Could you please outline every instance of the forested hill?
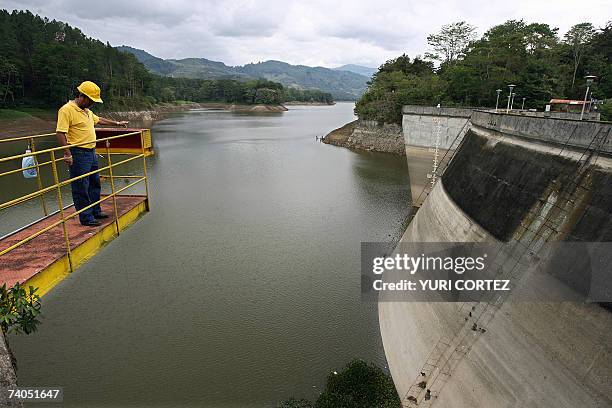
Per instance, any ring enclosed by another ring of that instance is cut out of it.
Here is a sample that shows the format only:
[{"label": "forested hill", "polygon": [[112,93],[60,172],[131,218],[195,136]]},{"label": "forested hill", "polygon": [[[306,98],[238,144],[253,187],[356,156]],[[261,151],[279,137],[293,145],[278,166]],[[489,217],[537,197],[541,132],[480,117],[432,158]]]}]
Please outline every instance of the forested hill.
[{"label": "forested hill", "polygon": [[239,67],[239,72],[247,74],[254,77],[263,77],[269,80],[280,82],[288,86],[296,86],[307,89],[315,88],[324,90],[331,93],[336,99],[349,100],[356,100],[362,95],[367,86],[368,77],[348,71],[339,71],[322,67],[312,67],[301,65],[293,65],[280,61],[272,61],[249,64]]},{"label": "forested hill", "polygon": [[173,78],[152,74],[133,54],[122,52],[107,44],[86,36],[78,29],[64,23],[35,15],[28,11],[12,11],[0,10],[0,108],[26,106],[57,107],[74,97],[76,86],[84,80],[92,80],[101,86],[104,102],[103,109],[132,109],[151,105],[157,102],[169,102],[175,100],[187,100],[196,102],[261,103],[273,104],[291,100],[332,103],[331,94],[317,90],[304,91],[284,88],[282,84],[262,79],[251,79],[247,81]]},{"label": "forested hill", "polygon": [[[464,22],[455,23],[443,26],[442,30],[427,37],[429,47],[434,51],[425,58],[402,56],[384,63],[374,75],[370,86],[362,98],[357,102],[356,111],[360,118],[392,123],[401,123],[401,106],[409,104],[455,106],[496,107],[497,88],[501,90],[499,107],[507,107],[508,84],[515,84],[514,108],[521,107],[524,99],[525,107],[542,110],[552,98],[584,99],[586,84],[584,77],[589,74],[598,76],[591,88],[593,99],[607,102],[597,106],[605,119],[612,120],[612,54],[612,22],[599,29],[588,23],[577,24],[561,36],[557,29],[545,24],[511,20],[491,28],[478,39],[475,34],[475,28]],[[436,60],[440,62],[438,68],[433,64]]]},{"label": "forested hill", "polygon": [[151,72],[163,75],[175,77],[210,79],[230,79],[247,80],[257,78],[262,78],[281,83],[285,86],[300,89],[318,89],[332,94],[336,100],[356,100],[362,95],[366,88],[369,77],[353,72],[349,69],[345,70],[332,69],[321,67],[312,67],[301,65],[293,65],[280,61],[273,60],[240,66],[228,66],[221,62],[201,58],[169,59],[165,60],[150,54],[145,51],[127,46],[122,46],[117,49],[134,54]]},{"label": "forested hill", "polygon": [[351,64],[347,64],[332,69],[335,69],[333,70],[348,71],[353,72],[367,77],[370,78],[377,70],[377,68],[373,68],[359,65]]}]

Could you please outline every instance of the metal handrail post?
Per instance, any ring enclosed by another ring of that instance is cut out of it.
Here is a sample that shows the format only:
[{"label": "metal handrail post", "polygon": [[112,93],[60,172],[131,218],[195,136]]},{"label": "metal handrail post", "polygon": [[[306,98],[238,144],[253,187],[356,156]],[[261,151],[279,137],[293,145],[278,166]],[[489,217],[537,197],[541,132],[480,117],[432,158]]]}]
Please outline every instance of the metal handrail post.
[{"label": "metal handrail post", "polygon": [[68,260],[69,260],[70,271],[73,272],[74,270],[72,260],[70,244],[69,238],[66,226],[66,220],[64,214],[63,204],[61,192],[61,188],[58,175],[54,151],[51,151],[50,154],[51,154],[53,175],[55,184],[57,187],[57,195],[60,213],[62,221],[64,236],[66,244]]},{"label": "metal handrail post", "polygon": [[145,189],[147,200],[147,210],[150,211],[149,189],[148,188],[148,178],[146,161],[146,157],[144,145],[144,132],[141,131],[140,134],[141,147],[143,162],[143,173],[145,184]]},{"label": "metal handrail post", "polygon": [[117,208],[115,188],[114,181],[113,172],[112,167],[113,169],[110,152],[110,142],[108,139],[105,144],[106,144],[106,149],[107,159],[109,170],[110,181],[112,194],[113,203],[115,218],[115,222],[117,234],[118,236],[120,233],[120,229],[118,219],[118,212]]},{"label": "metal handrail post", "polygon": [[[41,177],[41,173],[39,164],[36,155],[34,155],[34,161],[36,166],[37,176],[37,183],[38,189],[39,191],[43,189]],[[43,210],[45,216],[48,216],[48,211],[46,205],[46,203],[44,197],[44,193],[42,193],[39,197],[40,197],[40,199]],[[30,144],[31,150],[34,154],[36,151],[34,137],[30,137]]]}]

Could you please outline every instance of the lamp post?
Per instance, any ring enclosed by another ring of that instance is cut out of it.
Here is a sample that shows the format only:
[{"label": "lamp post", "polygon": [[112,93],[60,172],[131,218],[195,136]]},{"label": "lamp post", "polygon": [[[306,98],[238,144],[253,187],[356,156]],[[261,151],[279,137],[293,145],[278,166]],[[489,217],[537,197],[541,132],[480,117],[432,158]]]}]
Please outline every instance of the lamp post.
[{"label": "lamp post", "polygon": [[496,91],[497,95],[496,101],[495,112],[499,111],[498,110],[498,107],[500,94],[502,91],[501,89],[497,89]]},{"label": "lamp post", "polygon": [[593,82],[597,77],[594,75],[589,75],[585,76],[587,86],[585,95],[582,108],[580,119],[581,120],[583,119],[586,103],[588,94],[591,86]]},{"label": "lamp post", "polygon": [[508,85],[509,89],[508,102],[507,104],[506,113],[508,113],[510,109],[510,102],[513,89],[516,85],[512,84],[510,84]]},{"label": "lamp post", "polygon": [[514,109],[513,108],[513,105],[514,99],[516,95],[516,93],[512,93],[511,96],[512,96],[510,106],[510,110]]},{"label": "lamp post", "polygon": [[522,99],[522,106],[521,110],[524,110],[524,107],[526,98],[524,96]]}]

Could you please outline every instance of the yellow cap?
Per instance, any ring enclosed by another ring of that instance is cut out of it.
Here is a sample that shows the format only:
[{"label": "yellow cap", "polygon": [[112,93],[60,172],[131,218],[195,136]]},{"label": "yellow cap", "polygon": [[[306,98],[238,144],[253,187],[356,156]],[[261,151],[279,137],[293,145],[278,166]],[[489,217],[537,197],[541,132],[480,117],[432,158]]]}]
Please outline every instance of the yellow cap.
[{"label": "yellow cap", "polygon": [[90,98],[93,102],[103,103],[100,93],[101,93],[99,86],[94,83],[90,81],[83,81],[77,88],[78,91]]}]

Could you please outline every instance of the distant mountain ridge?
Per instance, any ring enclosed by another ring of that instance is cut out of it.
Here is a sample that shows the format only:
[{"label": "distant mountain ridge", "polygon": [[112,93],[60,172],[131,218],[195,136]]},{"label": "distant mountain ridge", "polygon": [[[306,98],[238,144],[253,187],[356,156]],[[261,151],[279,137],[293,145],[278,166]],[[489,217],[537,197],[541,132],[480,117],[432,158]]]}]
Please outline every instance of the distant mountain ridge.
[{"label": "distant mountain ridge", "polygon": [[347,71],[359,74],[365,76],[369,78],[379,69],[375,68],[369,67],[353,64],[347,64],[339,67],[333,68],[335,70]]},{"label": "distant mountain ridge", "polygon": [[151,72],[164,76],[209,79],[230,79],[245,80],[263,78],[281,83],[285,86],[301,89],[318,89],[322,91],[331,93],[336,100],[357,100],[365,91],[369,77],[347,70],[332,69],[321,67],[312,67],[301,65],[293,65],[280,61],[273,60],[233,67],[217,61],[213,61],[203,58],[170,59],[166,60],[152,55],[143,50],[127,46],[119,46],[118,50],[131,53]]}]

